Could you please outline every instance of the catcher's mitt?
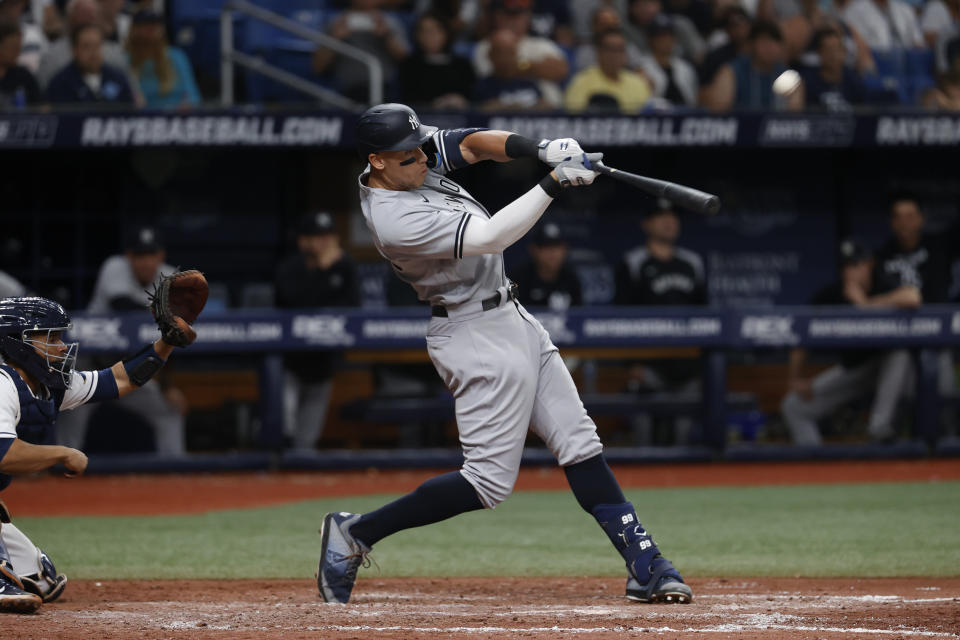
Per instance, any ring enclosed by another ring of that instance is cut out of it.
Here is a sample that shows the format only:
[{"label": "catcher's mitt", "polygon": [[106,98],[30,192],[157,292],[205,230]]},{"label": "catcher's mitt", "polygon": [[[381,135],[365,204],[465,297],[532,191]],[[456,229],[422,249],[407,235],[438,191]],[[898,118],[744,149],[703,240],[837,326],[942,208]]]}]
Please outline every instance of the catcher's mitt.
[{"label": "catcher's mitt", "polygon": [[196,270],[188,270],[173,273],[165,276],[161,274],[161,279],[150,296],[150,308],[162,335],[163,340],[172,346],[185,347],[193,343],[197,335],[192,325],[204,307],[209,293],[208,283],[202,273]]}]

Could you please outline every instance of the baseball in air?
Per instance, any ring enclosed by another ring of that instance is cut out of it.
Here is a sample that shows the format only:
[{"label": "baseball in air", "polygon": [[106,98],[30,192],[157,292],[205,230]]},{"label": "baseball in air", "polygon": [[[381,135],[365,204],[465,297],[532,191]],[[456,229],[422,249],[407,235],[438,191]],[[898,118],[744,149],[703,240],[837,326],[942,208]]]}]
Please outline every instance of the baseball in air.
[{"label": "baseball in air", "polygon": [[787,96],[794,92],[800,84],[801,80],[800,74],[796,71],[792,69],[788,69],[778,76],[773,83],[773,89],[774,93],[780,96]]}]

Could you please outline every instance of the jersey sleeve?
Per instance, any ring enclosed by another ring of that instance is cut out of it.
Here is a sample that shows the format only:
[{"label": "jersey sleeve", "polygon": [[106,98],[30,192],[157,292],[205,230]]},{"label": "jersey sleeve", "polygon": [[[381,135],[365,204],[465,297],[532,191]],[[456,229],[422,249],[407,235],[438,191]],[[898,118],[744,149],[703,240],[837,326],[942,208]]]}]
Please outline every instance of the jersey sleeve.
[{"label": "jersey sleeve", "polygon": [[89,402],[117,398],[118,392],[116,381],[111,370],[109,368],[96,371],[73,371],[71,385],[66,391],[60,406],[61,411],[72,409]]},{"label": "jersey sleeve", "polygon": [[460,149],[460,144],[464,138],[473,133],[486,130],[485,128],[461,128],[457,129],[442,129],[435,132],[423,148],[428,157],[428,167],[435,172],[444,175],[454,170],[468,166],[468,162],[464,159]]},{"label": "jersey sleeve", "polygon": [[463,235],[471,216],[470,212],[440,209],[432,210],[412,211],[390,219],[388,224],[377,226],[378,236],[388,258],[395,259],[413,258],[432,259],[460,259],[463,254]]},{"label": "jersey sleeve", "polygon": [[16,386],[10,376],[6,371],[0,370],[0,439],[17,438],[17,433],[16,428],[20,418],[20,404]]}]

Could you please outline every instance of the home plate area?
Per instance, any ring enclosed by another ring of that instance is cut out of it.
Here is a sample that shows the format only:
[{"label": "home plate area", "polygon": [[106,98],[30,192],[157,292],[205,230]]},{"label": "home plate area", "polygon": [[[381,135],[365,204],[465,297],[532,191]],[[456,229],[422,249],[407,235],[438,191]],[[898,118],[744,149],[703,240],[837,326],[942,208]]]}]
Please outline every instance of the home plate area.
[{"label": "home plate area", "polygon": [[369,578],[359,580],[350,605],[324,604],[317,596],[315,583],[308,580],[185,581],[71,581],[62,600],[44,606],[36,615],[5,615],[4,638],[266,638],[554,638],[561,637],[608,638],[638,637],[781,638],[960,639],[960,579],[787,579],[781,578],[691,579],[695,600],[689,605],[651,605],[632,603],[622,597],[623,580],[610,578]]}]

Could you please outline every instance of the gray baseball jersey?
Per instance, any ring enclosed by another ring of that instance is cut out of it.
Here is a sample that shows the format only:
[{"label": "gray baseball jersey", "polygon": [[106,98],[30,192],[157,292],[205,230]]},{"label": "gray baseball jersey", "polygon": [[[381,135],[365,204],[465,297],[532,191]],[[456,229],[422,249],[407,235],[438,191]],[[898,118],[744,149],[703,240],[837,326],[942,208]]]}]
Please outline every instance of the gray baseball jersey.
[{"label": "gray baseball jersey", "polygon": [[[455,399],[457,426],[465,460],[461,474],[471,483],[484,506],[493,508],[510,494],[515,483],[528,430],[538,434],[561,465],[567,466],[598,455],[603,450],[594,424],[585,411],[572,378],[542,325],[507,294],[509,283],[504,273],[502,253],[462,258],[463,234],[472,216],[490,216],[486,209],[464,189],[445,176],[448,172],[467,164],[459,151],[460,140],[475,130],[441,130],[423,147],[435,164],[421,187],[403,192],[366,187],[369,166],[360,177],[361,206],[379,252],[392,263],[397,275],[416,289],[420,298],[446,308],[446,315],[432,317],[426,337],[429,356]],[[481,304],[499,291],[500,297],[496,307]]]},{"label": "gray baseball jersey", "polygon": [[378,250],[392,265],[397,276],[414,287],[420,299],[433,305],[454,306],[472,299],[479,294],[488,295],[507,284],[501,253],[462,258],[463,234],[472,216],[490,217],[489,211],[462,187],[445,176],[450,171],[467,165],[459,150],[460,140],[476,129],[438,130],[428,144],[436,149],[435,167],[431,168],[422,187],[406,191],[397,191],[367,187],[365,183],[370,165],[359,178],[361,208]]}]

